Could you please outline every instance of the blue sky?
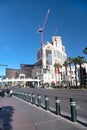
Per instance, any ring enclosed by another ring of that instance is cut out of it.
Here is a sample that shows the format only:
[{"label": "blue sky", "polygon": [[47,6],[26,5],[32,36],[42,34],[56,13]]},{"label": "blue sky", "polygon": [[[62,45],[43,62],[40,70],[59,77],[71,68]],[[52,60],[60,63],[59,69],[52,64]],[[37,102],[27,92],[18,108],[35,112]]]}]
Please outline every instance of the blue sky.
[{"label": "blue sky", "polygon": [[[39,26],[42,26],[48,9],[50,8],[50,12],[47,21],[46,25],[44,29],[44,41],[51,41],[51,39],[53,35],[57,35],[62,37],[62,42],[65,47],[68,57],[84,56],[83,51],[83,50],[87,45],[87,0],[0,0],[0,64],[7,64],[9,68],[18,69],[20,68],[20,64],[22,63],[27,64],[32,64],[36,62],[36,52],[39,47],[40,47],[40,34],[37,33]],[[0,74],[5,74],[5,69],[4,65],[2,68],[0,65]],[[56,33],[56,29],[57,27],[57,31]]]}]

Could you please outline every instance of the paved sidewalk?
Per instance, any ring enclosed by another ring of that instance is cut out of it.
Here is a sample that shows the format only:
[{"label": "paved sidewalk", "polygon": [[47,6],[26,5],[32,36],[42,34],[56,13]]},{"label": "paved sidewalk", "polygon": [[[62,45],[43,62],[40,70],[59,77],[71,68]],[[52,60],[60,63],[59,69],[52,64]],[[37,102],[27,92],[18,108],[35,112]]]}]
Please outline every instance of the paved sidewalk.
[{"label": "paved sidewalk", "polygon": [[[17,108],[17,101],[15,100],[19,100],[18,99],[7,97],[5,97],[1,98],[0,96],[0,109],[1,107],[0,114],[0,130],[36,130],[35,126],[31,119],[30,118],[26,116],[24,112]],[[20,101],[19,102],[20,104]]]},{"label": "paved sidewalk", "polygon": [[2,110],[0,110],[0,130],[86,130],[87,128],[87,127],[83,125],[76,122],[74,123],[60,116],[55,115],[48,111],[43,110],[43,109],[31,104],[21,100],[14,97],[10,98],[11,97],[7,97],[1,98],[0,96],[0,107],[2,107]]}]

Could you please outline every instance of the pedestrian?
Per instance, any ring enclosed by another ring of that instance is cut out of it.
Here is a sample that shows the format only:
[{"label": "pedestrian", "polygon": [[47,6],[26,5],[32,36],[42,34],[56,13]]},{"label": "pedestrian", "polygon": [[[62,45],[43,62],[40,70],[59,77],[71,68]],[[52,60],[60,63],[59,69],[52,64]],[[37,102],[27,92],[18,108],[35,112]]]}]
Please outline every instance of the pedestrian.
[{"label": "pedestrian", "polygon": [[12,97],[13,93],[12,88],[10,91],[10,97]]},{"label": "pedestrian", "polygon": [[6,89],[7,97],[9,97],[10,91],[10,89],[8,88]]}]

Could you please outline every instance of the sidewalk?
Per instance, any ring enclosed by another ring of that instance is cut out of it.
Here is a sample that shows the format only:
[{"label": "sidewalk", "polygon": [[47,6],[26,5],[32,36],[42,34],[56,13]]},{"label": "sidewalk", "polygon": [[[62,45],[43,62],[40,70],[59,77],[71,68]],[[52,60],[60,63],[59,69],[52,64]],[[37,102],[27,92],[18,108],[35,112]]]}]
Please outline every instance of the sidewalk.
[{"label": "sidewalk", "polygon": [[[1,107],[0,114],[0,130],[36,130],[34,125],[31,119],[25,115],[25,113],[19,109],[17,109],[17,101],[15,100],[19,100],[18,99],[7,97],[5,97],[1,98],[0,96],[0,109]],[[20,101],[19,102],[20,104]]]},{"label": "sidewalk", "polygon": [[48,111],[43,110],[43,109],[31,104],[21,100],[14,97],[10,98],[11,97],[7,97],[1,98],[0,96],[0,107],[2,107],[2,110],[0,110],[0,130],[86,130],[87,128],[87,127],[76,122],[74,122],[74,123],[68,120],[63,118],[63,117],[55,115]]}]

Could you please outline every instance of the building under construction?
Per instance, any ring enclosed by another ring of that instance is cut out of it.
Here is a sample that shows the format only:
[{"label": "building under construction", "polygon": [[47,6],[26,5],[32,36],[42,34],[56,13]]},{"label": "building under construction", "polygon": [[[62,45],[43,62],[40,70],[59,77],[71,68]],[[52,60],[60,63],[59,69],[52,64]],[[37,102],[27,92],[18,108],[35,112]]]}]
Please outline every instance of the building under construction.
[{"label": "building under construction", "polygon": [[[52,82],[56,82],[55,79],[56,79],[55,76],[55,69],[54,65],[55,63],[59,63],[59,64],[63,65],[63,64],[67,58],[67,56],[65,52],[65,48],[62,44],[62,41],[60,36],[54,36],[53,38],[52,36],[52,41],[42,45],[41,48],[40,47],[37,51],[37,60],[34,66],[34,69],[32,71],[32,77],[36,78],[34,77],[36,77],[40,79],[41,80],[41,84],[45,83],[46,82],[50,83]],[[61,77],[60,74],[58,74],[57,79],[57,81],[61,81]]]}]

